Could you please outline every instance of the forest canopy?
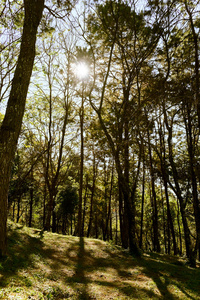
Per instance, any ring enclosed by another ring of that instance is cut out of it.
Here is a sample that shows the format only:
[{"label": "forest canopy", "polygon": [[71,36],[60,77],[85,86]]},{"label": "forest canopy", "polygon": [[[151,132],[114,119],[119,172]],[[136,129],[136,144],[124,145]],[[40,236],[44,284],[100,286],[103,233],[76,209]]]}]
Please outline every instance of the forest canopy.
[{"label": "forest canopy", "polygon": [[[199,139],[200,117],[199,76],[199,33],[200,27],[199,0],[127,1],[92,1],[78,2],[37,0],[34,5],[29,1],[16,1],[4,0],[0,5],[0,151],[0,197],[1,213],[8,211],[8,217],[16,222],[54,232],[112,240],[137,256],[143,251],[154,251],[177,255],[186,255],[191,265],[195,266],[197,257],[200,253],[200,156]],[[0,228],[0,235],[5,237],[7,214],[4,214]],[[0,254],[4,254],[5,239],[0,238]]]}]

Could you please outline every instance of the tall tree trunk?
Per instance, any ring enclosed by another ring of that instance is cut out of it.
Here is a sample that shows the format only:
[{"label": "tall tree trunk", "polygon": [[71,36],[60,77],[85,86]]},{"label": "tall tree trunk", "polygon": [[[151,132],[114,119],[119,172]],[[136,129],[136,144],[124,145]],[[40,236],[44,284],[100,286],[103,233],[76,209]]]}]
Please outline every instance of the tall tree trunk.
[{"label": "tall tree trunk", "polygon": [[21,195],[19,195],[17,201],[17,214],[16,223],[18,223],[20,218],[20,212],[21,206],[20,208],[21,199]]},{"label": "tall tree trunk", "polygon": [[32,223],[33,207],[33,167],[31,170],[31,180],[30,195],[30,201],[29,216],[29,227],[32,227]]},{"label": "tall tree trunk", "polygon": [[[105,174],[107,173],[106,177],[105,175],[105,180],[104,184],[105,186],[105,190],[106,212],[105,232],[105,238],[108,239],[109,239],[109,233],[111,232],[108,230],[112,228],[109,228],[109,227],[111,223],[111,203],[112,197],[113,179],[114,165],[112,165],[111,176],[110,188],[109,192],[109,196],[107,196],[108,192],[108,187],[107,187],[109,179],[109,170],[105,170]],[[107,205],[107,199],[108,201],[108,208]],[[110,163],[109,164],[110,166]]]},{"label": "tall tree trunk", "polygon": [[[184,1],[185,7],[189,17],[189,20],[191,28],[194,46],[194,50],[195,62],[194,66],[195,78],[195,102],[197,109],[198,123],[199,131],[200,129],[200,85],[199,64],[199,39],[198,34],[195,29],[195,25],[192,13],[194,13],[193,12],[187,2],[188,1]],[[197,239],[195,249],[196,253],[198,249],[199,251],[199,258],[200,256],[200,222],[199,218],[200,208],[200,204],[198,198],[196,194],[197,187],[195,182],[196,180],[194,169],[192,166],[193,162],[192,161],[194,157],[190,156],[191,174],[192,178],[193,196],[193,203],[195,218],[196,223]]]},{"label": "tall tree trunk", "polygon": [[118,206],[116,201],[115,208],[115,212],[116,212],[115,216],[116,220],[115,225],[116,226],[115,233],[115,243],[117,246],[118,242]]},{"label": "tall tree trunk", "polygon": [[49,171],[49,167],[51,162],[52,142],[51,125],[52,127],[52,98],[51,83],[49,83],[50,91],[50,105],[49,112],[50,116],[49,127],[49,138],[47,150],[47,161],[45,173],[45,188],[48,187],[49,197],[49,199],[47,207],[45,205],[45,198],[44,201],[44,218],[46,212],[46,218],[45,225],[44,229],[49,231],[51,226],[51,216],[52,218],[52,231],[56,233],[56,219],[55,204],[55,200],[57,195],[58,189],[57,190],[58,185],[58,181],[60,173],[62,157],[63,156],[63,152],[65,136],[66,128],[68,120],[69,110],[69,99],[68,94],[65,100],[65,112],[63,124],[62,129],[61,142],[59,148],[59,155],[55,175],[52,175],[52,177],[50,181]]},{"label": "tall tree trunk", "polygon": [[106,163],[105,154],[104,156],[104,172],[103,170],[104,178],[104,201],[102,210],[103,210],[102,218],[101,223],[103,238],[104,241],[106,241],[108,232],[108,217],[109,219],[108,212],[108,188],[109,172],[107,168],[106,167]]},{"label": "tall tree trunk", "polygon": [[178,251],[181,256],[183,252],[182,249],[182,236],[180,222],[180,214],[179,203],[177,199],[177,209],[178,207],[177,212],[177,219],[179,234],[179,251]]},{"label": "tall tree trunk", "polygon": [[29,227],[32,227],[32,223],[33,209],[33,187],[31,187],[30,192],[30,201],[29,205],[30,203],[29,214]]},{"label": "tall tree trunk", "polygon": [[43,202],[43,230],[45,228],[46,216],[46,204],[47,192],[47,188],[46,181],[45,179],[44,187]]},{"label": "tall tree trunk", "polygon": [[12,211],[12,218],[13,222],[15,219],[15,207],[16,203],[14,199],[14,201]]},{"label": "tall tree trunk", "polygon": [[81,237],[82,229],[82,203],[83,185],[83,176],[84,158],[84,118],[84,83],[82,83],[82,99],[80,111],[80,122],[81,140],[80,159],[80,173],[79,178],[80,176],[79,183],[79,201],[78,218],[77,233],[79,237]]},{"label": "tall tree trunk", "polygon": [[111,184],[110,188],[109,201],[109,230],[110,228],[109,233],[110,233],[109,235],[109,239],[111,240],[113,239],[112,230],[112,214],[111,203],[112,205],[111,199],[112,201],[113,188],[114,172],[114,162],[113,162],[111,174]]},{"label": "tall tree trunk", "polygon": [[196,103],[195,103],[197,108],[198,122],[199,130],[200,128],[200,89],[200,85],[199,66],[199,38],[198,34],[195,29],[195,24],[194,22],[192,13],[193,13],[188,4],[187,1],[184,1],[185,7],[189,17],[189,20],[191,28],[194,46],[194,52],[195,62],[194,66],[195,78],[195,92],[196,100],[195,98]]},{"label": "tall tree trunk", "polygon": [[93,180],[91,192],[90,208],[89,221],[87,233],[87,237],[91,236],[90,235],[93,219],[93,213],[94,215],[93,209],[95,188],[96,183],[97,171],[97,166],[95,162],[95,154],[93,151]]},{"label": "tall tree trunk", "polygon": [[175,191],[180,205],[180,209],[184,231],[185,242],[186,248],[186,253],[189,260],[189,262],[192,267],[196,266],[196,263],[193,251],[192,246],[190,235],[190,232],[186,216],[185,205],[185,203],[181,193],[181,189],[178,180],[178,173],[174,160],[173,156],[172,137],[172,126],[173,125],[169,126],[166,114],[166,111],[164,107],[165,122],[168,132],[168,140],[169,156],[169,160],[172,168],[172,172],[175,185]]},{"label": "tall tree trunk", "polygon": [[[169,199],[167,183],[168,182],[164,182],[165,194],[167,205],[167,214],[168,226],[170,227],[171,235],[172,233],[173,247],[174,255],[177,255],[177,246],[175,234],[174,226],[172,217],[171,212]],[[168,252],[169,254],[169,249]]]},{"label": "tall tree trunk", "polygon": [[168,172],[166,164],[166,151],[165,146],[164,135],[162,132],[162,130],[161,129],[159,133],[160,137],[160,141],[161,151],[160,155],[161,167],[162,176],[164,185],[165,195],[167,206],[167,214],[168,238],[168,254],[170,251],[170,233],[171,231],[172,236],[173,244],[174,255],[177,255],[177,246],[175,234],[174,225],[171,213],[169,198],[168,191],[168,183],[169,179]]},{"label": "tall tree trunk", "polygon": [[13,80],[5,116],[0,129],[0,206],[0,256],[6,255],[7,251],[7,237],[6,239],[7,231],[7,199],[9,184],[12,161],[13,161],[16,148],[21,128],[27,94],[35,56],[35,47],[37,31],[39,24],[41,20],[44,7],[44,0],[24,0],[24,5],[25,13],[22,37],[20,52]]},{"label": "tall tree trunk", "polygon": [[81,236],[84,236],[85,223],[86,209],[86,203],[88,195],[87,196],[88,186],[88,173],[86,176],[86,182],[85,193],[84,197],[83,212],[83,216],[82,225]]},{"label": "tall tree trunk", "polygon": [[122,192],[125,206],[125,212],[127,216],[128,224],[129,249],[131,253],[137,256],[140,256],[140,253],[139,248],[136,241],[135,232],[135,220],[134,209],[131,197],[131,193],[129,183],[130,182],[126,180],[127,175],[128,177],[129,165],[128,158],[129,156],[127,151],[129,146],[129,136],[127,124],[126,123],[125,130],[125,152],[124,150],[125,159],[124,164],[126,165],[123,172],[122,168],[122,164],[120,160],[120,156],[119,149],[116,149],[115,146],[114,142],[111,136],[108,131],[101,114],[101,110],[99,110],[95,109],[93,104],[93,107],[97,113],[98,115],[101,126],[105,134],[110,148],[112,152],[113,156],[115,160],[115,164],[118,175],[118,178],[121,191]]},{"label": "tall tree trunk", "polygon": [[57,221],[55,209],[56,204],[55,201],[55,197],[54,195],[53,202],[52,217],[52,231],[54,234],[57,230]]},{"label": "tall tree trunk", "polygon": [[[170,236],[170,232],[169,223],[167,219],[167,230],[166,229],[166,224],[165,209],[163,193],[162,188],[162,182],[160,182],[161,188],[161,192],[160,190],[161,194],[162,205],[163,217],[163,227],[164,241],[165,253],[171,254],[170,253],[171,245],[170,240],[171,242]],[[166,231],[167,231],[167,235],[166,236]]]},{"label": "tall tree trunk", "polygon": [[51,225],[51,220],[53,209],[53,195],[51,189],[49,192],[49,197],[48,202],[46,206],[46,218],[45,223],[44,230],[50,231]]},{"label": "tall tree trunk", "polygon": [[184,116],[186,131],[187,138],[188,150],[190,166],[190,173],[192,185],[193,205],[195,219],[196,231],[196,243],[194,251],[195,258],[195,260],[197,256],[197,252],[199,248],[200,242],[200,208],[198,196],[197,181],[197,179],[195,171],[195,151],[194,140],[192,134],[192,122],[191,117],[192,119],[191,112],[191,108],[189,103],[187,100],[186,107],[187,118],[186,120],[186,115],[183,111]]},{"label": "tall tree trunk", "polygon": [[149,154],[150,166],[151,182],[152,196],[153,222],[153,249],[154,251],[159,252],[161,251],[160,246],[159,237],[158,224],[158,220],[157,203],[157,199],[155,187],[155,175],[153,167],[151,147],[150,141],[150,137],[149,130],[148,131],[148,142]]},{"label": "tall tree trunk", "polygon": [[145,170],[144,155],[143,158],[143,172],[142,187],[142,198],[141,213],[140,228],[140,235],[139,246],[141,250],[143,247],[143,227],[144,211],[144,206],[145,190]]},{"label": "tall tree trunk", "polygon": [[126,249],[128,248],[128,220],[124,206],[124,201],[121,187],[120,180],[118,179],[119,203],[119,209],[120,227],[121,239],[122,247]]}]

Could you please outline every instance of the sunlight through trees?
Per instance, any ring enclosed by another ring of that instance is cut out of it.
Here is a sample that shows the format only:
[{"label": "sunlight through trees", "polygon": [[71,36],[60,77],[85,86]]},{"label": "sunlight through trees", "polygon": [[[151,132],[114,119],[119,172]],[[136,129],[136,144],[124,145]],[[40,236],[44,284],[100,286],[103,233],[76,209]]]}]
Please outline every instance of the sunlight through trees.
[{"label": "sunlight through trees", "polygon": [[200,257],[200,164],[199,132],[200,126],[199,70],[199,38],[200,24],[199,13],[200,1],[152,1],[91,1],[85,4],[66,1],[23,1],[13,2],[6,0],[0,4],[0,147],[0,256],[6,255],[6,231],[7,217],[16,222],[54,232],[112,240],[136,256],[140,256],[144,250],[177,255],[186,255],[192,267]]}]

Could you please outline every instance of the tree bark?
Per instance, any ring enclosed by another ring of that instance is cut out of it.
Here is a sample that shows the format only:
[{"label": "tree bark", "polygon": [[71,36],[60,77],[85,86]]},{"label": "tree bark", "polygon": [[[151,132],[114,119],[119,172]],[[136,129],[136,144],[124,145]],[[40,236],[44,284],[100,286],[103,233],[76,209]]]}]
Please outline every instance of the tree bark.
[{"label": "tree bark", "polygon": [[195,268],[196,264],[194,254],[192,249],[192,245],[190,236],[190,232],[186,216],[185,205],[184,199],[183,199],[180,186],[178,180],[178,173],[174,160],[173,156],[172,137],[172,126],[173,125],[169,126],[168,122],[165,108],[164,107],[165,122],[168,132],[168,139],[169,155],[169,159],[170,165],[171,163],[173,177],[175,185],[175,192],[179,201],[180,207],[180,209],[184,231],[185,242],[186,248],[186,254],[189,260],[190,265]]},{"label": "tree bark", "polygon": [[82,234],[82,207],[83,195],[82,197],[83,191],[83,178],[84,160],[84,83],[82,83],[82,99],[80,111],[80,126],[81,138],[80,157],[80,171],[79,190],[79,203],[78,218],[77,233],[80,238]]},{"label": "tree bark", "polygon": [[143,170],[142,187],[142,199],[141,212],[140,229],[140,233],[139,246],[141,250],[143,247],[143,229],[144,213],[144,206],[145,190],[145,169],[144,154],[144,150],[143,152]]},{"label": "tree bark", "polygon": [[128,219],[125,210],[124,205],[125,207],[123,196],[120,181],[118,176],[118,187],[119,195],[118,193],[119,201],[119,211],[120,227],[121,239],[122,247],[125,249],[129,248],[128,247]]},{"label": "tree bark", "polygon": [[[186,113],[182,113],[184,114],[184,118],[186,130],[188,149],[189,158],[190,166],[190,173],[192,185],[193,205],[195,219],[196,231],[196,244],[194,252],[195,258],[196,261],[197,253],[198,248],[199,250],[200,240],[200,208],[198,196],[197,179],[195,171],[195,144],[192,132],[192,123],[191,108],[188,100],[185,105],[186,105]],[[187,118],[186,120],[186,116],[187,114]]]},{"label": "tree bark", "polygon": [[84,236],[85,223],[86,209],[86,205],[88,194],[87,196],[88,186],[88,175],[87,173],[86,178],[85,191],[83,205],[83,214],[82,223],[81,236]]},{"label": "tree bark", "polygon": [[87,237],[91,236],[90,235],[91,230],[92,226],[93,218],[93,209],[95,189],[97,174],[97,166],[95,162],[96,161],[95,154],[93,151],[93,181],[91,191],[91,196],[90,207],[89,222],[87,232]]},{"label": "tree bark", "polygon": [[29,227],[32,227],[32,223],[33,211],[33,199],[34,195],[33,190],[33,168],[31,171],[31,180],[30,195],[30,200],[29,205],[30,203],[29,214]]},{"label": "tree bark", "polygon": [[200,91],[200,87],[199,64],[199,40],[198,33],[196,33],[195,28],[192,12],[189,7],[186,0],[185,2],[184,0],[186,10],[188,14],[191,28],[194,46],[195,64],[194,63],[195,79],[195,89],[196,103],[198,119],[198,124],[200,130],[200,96],[199,89]]},{"label": "tree bark", "polygon": [[160,139],[161,151],[160,155],[161,169],[164,187],[165,192],[165,196],[167,205],[167,220],[168,242],[168,254],[170,254],[170,230],[172,235],[173,245],[174,255],[177,255],[177,246],[175,234],[174,225],[171,213],[169,198],[168,191],[168,183],[169,179],[168,172],[166,164],[166,153],[164,137],[164,133],[160,130]]},{"label": "tree bark", "polygon": [[22,37],[20,52],[14,75],[10,94],[8,102],[5,116],[0,129],[0,207],[0,256],[5,256],[7,253],[7,243],[6,239],[7,231],[7,196],[8,192],[11,168],[21,128],[27,94],[35,56],[35,47],[37,30],[41,20],[44,7],[44,0],[24,0],[24,7],[25,13]]},{"label": "tree bark", "polygon": [[153,169],[152,154],[151,150],[150,137],[149,130],[147,131],[148,135],[148,146],[149,154],[150,168],[151,182],[152,196],[152,200],[153,218],[153,250],[157,252],[161,252],[159,239],[158,220],[157,201],[157,199],[155,187],[155,173]]}]

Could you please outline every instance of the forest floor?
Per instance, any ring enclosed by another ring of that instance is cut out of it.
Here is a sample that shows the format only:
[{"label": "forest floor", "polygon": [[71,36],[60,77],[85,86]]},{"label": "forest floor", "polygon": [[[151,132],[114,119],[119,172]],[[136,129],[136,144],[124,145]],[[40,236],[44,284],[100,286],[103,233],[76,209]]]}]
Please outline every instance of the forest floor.
[{"label": "forest floor", "polygon": [[134,258],[121,248],[104,242],[100,240],[82,238],[60,235],[41,231],[36,229],[24,227],[9,222],[8,257],[4,260],[0,262],[0,299],[11,299],[15,300],[22,299],[38,300],[55,299],[127,299],[167,299],[171,300],[176,299],[200,299],[200,263],[195,270],[185,264],[185,260],[174,256],[160,255],[153,253],[143,254],[142,258],[138,259]]}]

